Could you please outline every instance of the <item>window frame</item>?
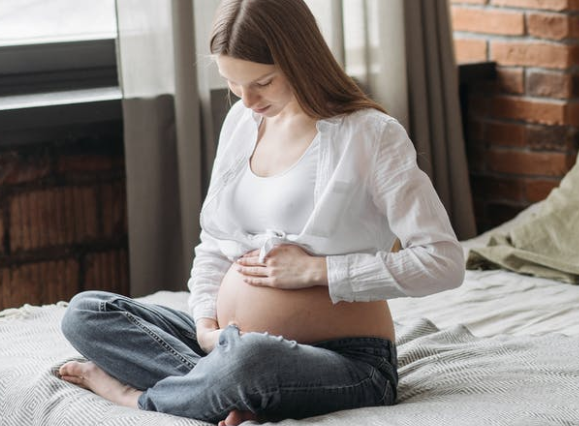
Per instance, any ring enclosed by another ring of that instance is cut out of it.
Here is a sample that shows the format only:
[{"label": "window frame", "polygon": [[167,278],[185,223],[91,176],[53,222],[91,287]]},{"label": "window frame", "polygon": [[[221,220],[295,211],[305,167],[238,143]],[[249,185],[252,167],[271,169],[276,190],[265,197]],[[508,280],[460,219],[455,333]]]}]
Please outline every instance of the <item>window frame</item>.
[{"label": "window frame", "polygon": [[116,123],[122,122],[122,93],[119,82],[117,67],[117,40],[114,36],[100,39],[83,40],[0,46],[0,148],[4,146],[15,146],[43,140],[49,133],[55,138],[69,137],[79,129],[98,128]]},{"label": "window frame", "polygon": [[8,96],[57,91],[66,91],[102,87],[115,87],[119,85],[116,61],[116,38],[106,38],[105,39],[58,42],[34,44],[0,46],[0,96]]}]

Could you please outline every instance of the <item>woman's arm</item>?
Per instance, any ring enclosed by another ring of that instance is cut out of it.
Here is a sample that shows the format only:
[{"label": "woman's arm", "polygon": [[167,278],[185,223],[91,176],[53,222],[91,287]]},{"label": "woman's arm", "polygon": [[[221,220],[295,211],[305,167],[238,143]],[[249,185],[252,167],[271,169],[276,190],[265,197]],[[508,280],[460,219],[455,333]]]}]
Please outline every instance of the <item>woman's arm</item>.
[{"label": "woman's arm", "polygon": [[219,326],[216,320],[209,318],[199,318],[196,322],[196,334],[199,345],[207,354],[212,351],[218,343],[220,335],[222,331]]},{"label": "woman's arm", "polygon": [[[189,312],[196,322],[200,318],[216,319],[216,300],[221,280],[229,268],[232,262],[223,255],[216,240],[202,228],[200,236],[201,243],[195,249],[195,256],[188,285],[191,294],[189,298]],[[234,134],[243,114],[246,110],[239,100],[229,111],[224,121],[221,131],[215,159],[213,164],[211,178],[206,199],[210,197],[223,180],[222,176],[227,166],[221,165],[224,161],[232,159],[227,157],[227,147],[235,141]]]},{"label": "woman's arm", "polygon": [[201,235],[201,242],[195,249],[195,258],[188,284],[190,295],[188,303],[190,314],[195,319],[197,341],[202,349],[207,353],[211,352],[217,344],[221,332],[216,317],[216,303],[220,284],[223,277],[229,268],[231,263],[220,251],[215,240],[202,230]]},{"label": "woman's arm", "polygon": [[203,230],[201,232],[201,242],[195,249],[195,257],[188,285],[190,291],[190,295],[188,303],[190,315],[193,317],[196,323],[201,318],[208,318],[216,320],[216,301],[221,281],[232,263],[229,259],[222,254],[215,239]]},{"label": "woman's arm", "polygon": [[359,253],[327,257],[330,294],[334,302],[380,300],[404,296],[422,296],[457,287],[462,283],[464,276],[464,261],[463,252],[451,226],[447,213],[427,175],[419,169],[416,163],[416,152],[403,127],[393,119],[383,126],[376,149],[375,162],[370,172],[369,189],[376,207],[387,217],[390,228],[401,242],[402,250],[397,252],[380,251],[373,255]]}]

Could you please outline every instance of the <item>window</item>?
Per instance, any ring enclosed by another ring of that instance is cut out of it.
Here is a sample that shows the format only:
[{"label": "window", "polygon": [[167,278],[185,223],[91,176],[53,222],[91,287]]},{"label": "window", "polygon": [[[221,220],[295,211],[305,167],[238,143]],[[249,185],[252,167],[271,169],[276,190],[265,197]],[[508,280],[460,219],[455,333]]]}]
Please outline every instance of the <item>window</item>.
[{"label": "window", "polygon": [[0,46],[15,45],[25,45],[52,42],[104,39],[116,38],[115,0],[0,0]]},{"label": "window", "polygon": [[79,103],[112,100],[119,100],[121,96],[118,79],[116,60],[116,42],[117,38],[115,0],[0,0],[0,112]]},{"label": "window", "polygon": [[[115,48],[117,32],[116,27],[115,0],[0,0],[0,97],[41,93],[116,87],[118,83]],[[8,101],[14,106],[14,100],[4,100],[4,104]]]}]

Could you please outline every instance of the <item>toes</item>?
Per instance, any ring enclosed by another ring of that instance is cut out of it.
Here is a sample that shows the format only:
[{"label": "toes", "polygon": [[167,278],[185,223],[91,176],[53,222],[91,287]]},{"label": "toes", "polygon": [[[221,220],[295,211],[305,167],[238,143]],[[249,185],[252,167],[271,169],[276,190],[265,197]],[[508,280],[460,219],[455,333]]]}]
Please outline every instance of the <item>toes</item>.
[{"label": "toes", "polygon": [[235,410],[229,413],[225,420],[221,421],[218,426],[228,426],[237,425],[240,423],[238,419],[239,412]]},{"label": "toes", "polygon": [[60,367],[59,372],[60,378],[65,381],[87,389],[88,389],[84,374],[88,366],[86,364],[88,363],[82,363],[75,361],[67,362],[67,363]]},{"label": "toes", "polygon": [[245,411],[233,410],[228,415],[225,420],[220,422],[217,426],[235,426],[239,425],[244,422],[250,420],[256,420],[257,418],[255,414],[249,411]]},{"label": "toes", "polygon": [[81,378],[77,376],[61,376],[62,380],[67,381],[65,382],[71,383],[83,388],[88,389],[88,388],[83,378]]},{"label": "toes", "polygon": [[[85,382],[86,377],[92,374],[95,369],[95,365],[91,362],[87,362],[69,361],[59,368],[59,373],[60,377],[66,380],[74,383]],[[69,378],[75,378],[78,379],[74,381]]]},{"label": "toes", "polygon": [[61,377],[68,376],[78,376],[80,372],[81,368],[80,363],[76,361],[70,361],[62,365],[59,369],[59,374]]}]

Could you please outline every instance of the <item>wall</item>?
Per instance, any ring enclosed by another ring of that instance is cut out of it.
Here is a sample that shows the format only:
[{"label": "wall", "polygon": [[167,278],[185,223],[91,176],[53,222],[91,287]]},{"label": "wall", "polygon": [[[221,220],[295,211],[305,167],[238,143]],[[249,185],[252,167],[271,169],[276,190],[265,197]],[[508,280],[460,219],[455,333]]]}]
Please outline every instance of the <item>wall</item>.
[{"label": "wall", "polygon": [[482,231],[509,219],[528,205],[543,199],[575,162],[579,141],[579,0],[450,0],[457,62],[496,61],[497,77],[494,82],[481,83],[470,89],[468,97],[467,148],[478,229]]},{"label": "wall", "polygon": [[[93,125],[82,125],[75,130],[73,126],[46,128],[32,136],[4,130],[0,146],[0,309],[19,306],[23,304],[46,304],[69,299],[79,291],[87,289],[102,289],[128,294],[128,278],[126,200],[122,124],[120,120]],[[27,142],[17,144],[15,140]]]}]

